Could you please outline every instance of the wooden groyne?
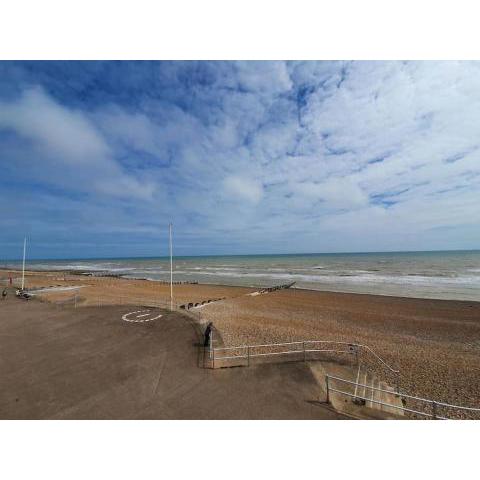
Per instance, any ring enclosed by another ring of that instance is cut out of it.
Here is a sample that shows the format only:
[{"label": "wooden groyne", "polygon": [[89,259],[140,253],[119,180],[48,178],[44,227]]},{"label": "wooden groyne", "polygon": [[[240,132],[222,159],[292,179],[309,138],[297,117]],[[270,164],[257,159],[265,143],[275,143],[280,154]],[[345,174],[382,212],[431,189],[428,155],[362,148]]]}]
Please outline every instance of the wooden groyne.
[{"label": "wooden groyne", "polygon": [[205,300],[200,302],[191,302],[180,305],[179,309],[183,309],[188,310],[192,308],[197,307],[208,304],[214,302],[220,301],[226,299],[226,297],[221,297],[223,298],[218,298]]},{"label": "wooden groyne", "polygon": [[259,293],[260,294],[267,293],[279,290],[291,288],[296,282],[291,282],[291,283],[279,285],[278,286],[268,287],[260,290]]}]

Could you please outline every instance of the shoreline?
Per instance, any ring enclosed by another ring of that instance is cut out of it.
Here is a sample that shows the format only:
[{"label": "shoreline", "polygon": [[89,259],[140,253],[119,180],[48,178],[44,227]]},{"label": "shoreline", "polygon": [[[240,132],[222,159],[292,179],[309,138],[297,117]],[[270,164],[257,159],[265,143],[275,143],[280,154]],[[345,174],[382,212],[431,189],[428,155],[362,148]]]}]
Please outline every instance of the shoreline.
[{"label": "shoreline", "polygon": [[[115,273],[109,274],[103,271],[81,270],[46,270],[40,269],[38,270],[30,269],[25,271],[26,275],[39,275],[43,274],[48,275],[57,274],[70,275],[78,277],[82,279],[114,279],[128,281],[139,281],[162,285],[170,285],[170,281],[141,277],[128,277],[124,275]],[[290,290],[295,291],[301,291],[330,294],[336,294],[355,295],[392,298],[410,300],[425,300],[445,302],[480,303],[480,297],[478,300],[470,299],[442,298],[431,296],[410,296],[397,294],[350,291],[346,290],[316,289],[309,287],[299,287],[294,285]],[[214,283],[195,281],[174,281],[174,286],[185,285],[226,288],[245,289],[249,290],[254,289],[263,290],[266,286],[236,284]],[[17,270],[0,267],[0,272],[9,272],[21,275],[21,270]],[[94,273],[105,273],[102,275]]]}]

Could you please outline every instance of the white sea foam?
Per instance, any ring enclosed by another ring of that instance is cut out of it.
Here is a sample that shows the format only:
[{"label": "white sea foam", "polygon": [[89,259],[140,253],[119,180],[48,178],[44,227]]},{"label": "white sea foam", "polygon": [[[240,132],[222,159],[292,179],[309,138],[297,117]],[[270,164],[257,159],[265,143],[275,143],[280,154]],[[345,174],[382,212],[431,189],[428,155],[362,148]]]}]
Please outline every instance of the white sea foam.
[{"label": "white sea foam", "polygon": [[53,292],[66,291],[77,290],[82,288],[85,286],[81,285],[83,286],[66,286],[52,287],[42,288],[34,290],[29,290],[30,295],[31,294],[39,294],[47,292]]},{"label": "white sea foam", "polygon": [[[305,288],[366,293],[380,293],[406,295],[480,300],[480,252],[430,252],[423,254],[419,253],[403,254],[349,254],[341,255],[275,256],[186,258],[174,259],[174,279],[178,281],[186,280],[199,282],[262,287],[295,281],[298,288]],[[169,273],[169,260],[165,259],[135,259],[95,261],[30,261],[27,268],[46,270],[69,270],[106,271],[131,277],[167,280]],[[16,261],[15,269],[21,268],[21,263]]]}]

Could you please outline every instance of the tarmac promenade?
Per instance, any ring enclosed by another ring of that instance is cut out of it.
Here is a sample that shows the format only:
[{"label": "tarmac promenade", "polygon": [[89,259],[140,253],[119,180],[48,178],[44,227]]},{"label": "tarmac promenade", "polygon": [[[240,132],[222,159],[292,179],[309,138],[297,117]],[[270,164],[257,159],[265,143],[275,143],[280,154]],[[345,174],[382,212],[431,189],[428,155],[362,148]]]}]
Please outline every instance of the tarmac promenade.
[{"label": "tarmac promenade", "polygon": [[0,419],[339,419],[344,417],[319,401],[321,391],[310,369],[302,362],[297,363],[256,365],[249,368],[232,368],[213,370],[202,368],[203,356],[201,332],[188,318],[180,314],[142,307],[102,307],[64,308],[34,300],[24,301],[10,296],[0,303]]}]

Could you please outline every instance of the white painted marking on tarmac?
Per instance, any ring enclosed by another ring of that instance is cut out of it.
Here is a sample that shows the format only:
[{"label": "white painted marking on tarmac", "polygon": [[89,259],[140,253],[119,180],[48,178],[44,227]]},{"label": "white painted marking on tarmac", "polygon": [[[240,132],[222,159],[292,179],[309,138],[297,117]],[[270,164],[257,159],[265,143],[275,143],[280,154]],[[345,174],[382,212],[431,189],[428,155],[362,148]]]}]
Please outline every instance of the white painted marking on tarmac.
[{"label": "white painted marking on tarmac", "polygon": [[[126,321],[127,322],[140,323],[152,321],[161,318],[162,316],[161,314],[157,316],[148,318],[144,317],[149,317],[151,314],[150,310],[142,310],[140,311],[136,311],[127,313],[122,316],[122,320]],[[135,316],[135,318],[129,318],[133,316]],[[143,312],[148,312],[146,313]]]}]

